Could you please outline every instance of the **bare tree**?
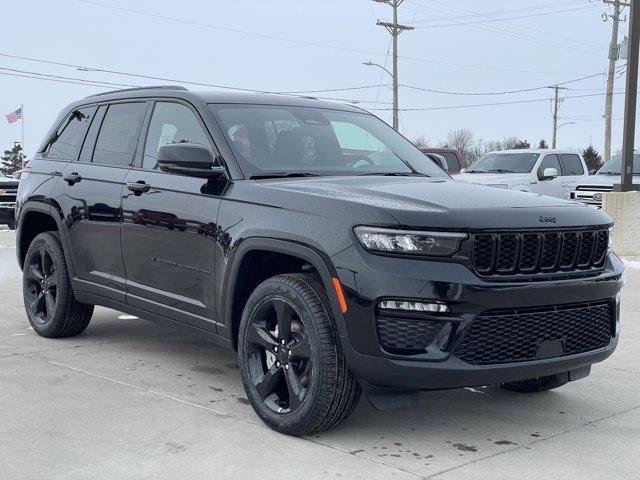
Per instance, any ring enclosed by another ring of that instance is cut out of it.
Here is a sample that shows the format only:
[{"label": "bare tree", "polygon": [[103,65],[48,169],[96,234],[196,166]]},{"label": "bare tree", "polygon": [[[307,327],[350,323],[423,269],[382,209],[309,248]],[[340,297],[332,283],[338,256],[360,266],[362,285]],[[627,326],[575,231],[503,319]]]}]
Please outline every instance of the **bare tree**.
[{"label": "bare tree", "polygon": [[444,146],[457,149],[461,154],[467,166],[473,161],[473,154],[472,150],[474,145],[474,135],[472,131],[468,129],[458,129],[449,131],[446,137]]},{"label": "bare tree", "polygon": [[416,137],[414,141],[413,142],[416,147],[421,148],[425,148],[429,146],[430,142],[428,138],[423,135],[419,135],[421,136]]}]

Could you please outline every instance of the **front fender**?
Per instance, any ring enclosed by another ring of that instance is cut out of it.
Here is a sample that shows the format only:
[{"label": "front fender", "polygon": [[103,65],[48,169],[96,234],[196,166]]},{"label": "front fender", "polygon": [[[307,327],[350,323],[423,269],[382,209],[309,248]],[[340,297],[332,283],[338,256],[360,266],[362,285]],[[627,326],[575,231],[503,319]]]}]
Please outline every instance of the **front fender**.
[{"label": "front fender", "polygon": [[337,272],[330,259],[326,254],[310,246],[287,240],[259,237],[251,237],[243,240],[229,253],[229,258],[222,283],[223,287],[221,292],[219,318],[223,319],[227,331],[225,336],[232,338],[233,310],[233,302],[236,290],[239,271],[244,257],[251,251],[262,250],[290,255],[301,259],[313,266],[320,276],[322,282],[329,299],[340,337],[347,336],[347,331],[344,316],[340,308],[339,301],[333,285],[333,278],[338,278]]}]

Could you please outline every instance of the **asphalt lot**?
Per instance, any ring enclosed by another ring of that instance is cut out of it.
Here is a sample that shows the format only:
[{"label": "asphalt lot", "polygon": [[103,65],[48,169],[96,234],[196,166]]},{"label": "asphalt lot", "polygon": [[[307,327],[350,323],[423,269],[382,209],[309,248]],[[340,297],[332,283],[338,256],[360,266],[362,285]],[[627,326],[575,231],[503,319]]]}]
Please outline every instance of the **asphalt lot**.
[{"label": "asphalt lot", "polygon": [[640,326],[636,320],[640,311],[640,270],[629,269],[623,300],[622,337],[616,354],[602,364],[594,366],[590,377],[552,392],[523,396],[491,387],[422,394],[419,409],[389,413],[375,412],[363,398],[354,415],[337,430],[303,439],[280,436],[262,425],[246,401],[233,353],[166,328],[99,307],[87,331],[76,338],[57,340],[42,339],[31,331],[22,308],[21,273],[16,264],[13,232],[0,230],[0,479],[118,479],[329,478],[404,479],[423,478],[456,479],[495,478],[640,479]]}]

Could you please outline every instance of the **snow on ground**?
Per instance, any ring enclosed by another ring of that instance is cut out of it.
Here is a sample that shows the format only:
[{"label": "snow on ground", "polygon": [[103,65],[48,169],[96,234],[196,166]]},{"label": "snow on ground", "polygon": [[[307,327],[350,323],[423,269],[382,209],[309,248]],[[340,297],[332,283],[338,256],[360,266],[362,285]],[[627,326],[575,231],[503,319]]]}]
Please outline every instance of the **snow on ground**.
[{"label": "snow on ground", "polygon": [[640,261],[636,260],[632,260],[622,259],[622,260],[626,267],[630,268],[639,269],[640,269]]}]

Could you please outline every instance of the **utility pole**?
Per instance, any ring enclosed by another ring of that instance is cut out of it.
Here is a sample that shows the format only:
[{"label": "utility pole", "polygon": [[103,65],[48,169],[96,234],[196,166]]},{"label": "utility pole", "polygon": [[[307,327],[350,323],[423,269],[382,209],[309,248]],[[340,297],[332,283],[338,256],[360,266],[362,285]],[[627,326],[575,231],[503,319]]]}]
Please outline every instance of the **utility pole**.
[{"label": "utility pole", "polygon": [[404,0],[372,0],[378,3],[384,3],[390,5],[393,9],[393,23],[377,21],[377,25],[385,27],[392,36],[393,48],[393,127],[397,132],[399,129],[399,110],[398,87],[398,37],[403,31],[415,29],[414,27],[398,24],[398,7],[402,4]]},{"label": "utility pole", "polygon": [[633,185],[634,160],[635,152],[634,148],[637,104],[638,72],[638,67],[640,51],[640,9],[639,0],[633,0],[630,6],[630,18],[626,86],[623,141],[623,155],[621,173],[621,180],[620,191],[625,192],[640,190],[640,185]]},{"label": "utility pole", "polygon": [[555,149],[557,145],[557,132],[559,127],[558,124],[558,116],[559,108],[564,99],[559,97],[559,90],[566,90],[566,88],[556,85],[547,87],[554,90],[554,96],[553,117],[552,140],[552,149]]},{"label": "utility pole", "polygon": [[618,34],[621,11],[621,7],[629,5],[619,0],[603,0],[604,3],[614,5],[614,15],[610,15],[602,14],[605,21],[610,17],[612,20],[612,35],[609,50],[609,61],[605,102],[605,110],[604,114],[605,126],[604,151],[604,162],[608,162],[611,158],[612,117],[613,89],[614,91],[615,71],[616,63],[618,55]]}]

